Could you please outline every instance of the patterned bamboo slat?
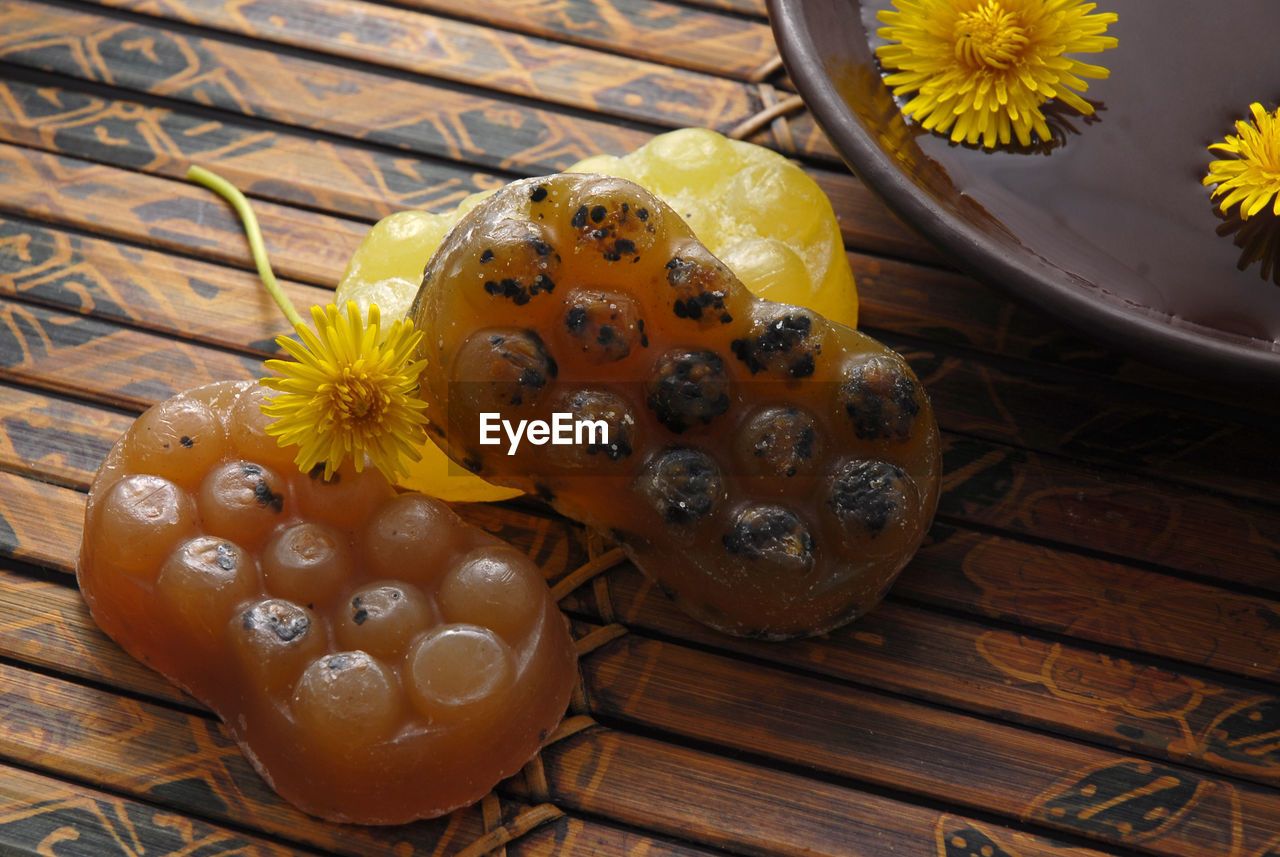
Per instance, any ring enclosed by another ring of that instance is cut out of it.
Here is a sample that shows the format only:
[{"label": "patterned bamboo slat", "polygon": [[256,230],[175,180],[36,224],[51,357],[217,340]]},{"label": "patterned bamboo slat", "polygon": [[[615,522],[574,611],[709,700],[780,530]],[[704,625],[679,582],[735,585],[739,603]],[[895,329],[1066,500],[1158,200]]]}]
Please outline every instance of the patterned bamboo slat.
[{"label": "patterned bamboo slat", "polygon": [[551,823],[545,824],[526,834],[506,848],[510,857],[608,857],[719,857],[723,854],[674,840],[665,840],[640,834],[633,829],[609,826],[596,822],[589,823],[567,815]]},{"label": "patterned bamboo slat", "polygon": [[[185,180],[173,180],[27,148],[0,144],[0,172],[4,177],[5,194],[0,197],[0,212],[46,222],[73,231],[90,231],[94,236],[141,244],[234,267],[249,268],[252,264],[241,224],[227,204],[205,188]],[[253,204],[273,268],[282,280],[293,279],[332,289],[351,256],[368,229],[368,224],[257,200]]]},{"label": "patterned bamboo slat", "polygon": [[[729,79],[539,39],[404,9],[352,0],[336,5],[316,0],[244,0],[228,3],[209,0],[103,0],[102,5],[293,46],[299,45],[310,50],[501,93],[664,127],[705,126],[726,132],[754,116],[763,106],[754,87]],[[829,143],[807,113],[796,118],[792,133],[801,154],[837,160]],[[767,131],[759,140],[775,146],[782,144]]]},{"label": "patterned bamboo slat", "polygon": [[[730,639],[709,632],[684,617],[631,570],[609,573],[608,592],[618,619],[638,629],[650,629],[704,646],[728,649],[796,669],[910,695],[953,708],[1025,722],[1124,749],[1134,745],[1147,754],[1272,785],[1280,784],[1280,696],[1232,686],[1076,646],[934,615],[892,601],[827,640],[774,646]],[[0,650],[8,657],[165,700],[185,701],[180,692],[108,643],[95,629],[77,593],[68,587],[0,570]],[[1224,623],[1219,634],[1197,638],[1210,666],[1218,649],[1266,645]],[[580,596],[567,602],[571,609],[600,611]],[[508,522],[508,534],[521,527],[519,520]]]},{"label": "patterned bamboo slat", "polygon": [[[566,610],[601,621],[619,621],[638,633],[649,633],[814,675],[907,696],[925,702],[1070,735],[1098,744],[1273,786],[1280,782],[1280,695],[1205,674],[1144,658],[1145,640],[1136,640],[1130,652],[1093,649],[1075,642],[930,612],[901,602],[895,593],[869,614],[823,638],[793,642],[785,646],[731,638],[711,632],[673,608],[669,600],[630,566],[610,571],[604,584],[580,590],[561,603]],[[1225,623],[1216,634],[1199,639],[1209,662],[1216,649],[1252,644]]]},{"label": "patterned bamboo slat", "polygon": [[944,346],[924,345],[883,332],[881,339],[907,353],[930,395],[936,410],[946,418],[949,428],[963,434],[1088,461],[1141,470],[1179,481],[1186,481],[1274,502],[1275,496],[1261,487],[1280,478],[1280,456],[1275,455],[1275,417],[1249,409],[1245,398],[1235,408],[1186,396],[1163,395],[1056,367],[1049,368],[997,360],[975,360],[963,351],[952,352]]},{"label": "patterned bamboo slat", "polygon": [[459,16],[502,30],[512,30],[612,52],[618,52],[667,65],[748,80],[777,53],[767,22],[709,13],[660,0],[532,0],[477,0],[460,7],[445,0],[411,0],[411,6],[431,12]]},{"label": "patterned bamboo slat", "polygon": [[84,397],[91,389],[98,402],[136,411],[189,388],[219,380],[255,379],[263,374],[260,358],[205,348],[157,334],[122,328],[96,318],[60,313],[35,304],[22,304],[0,297],[0,378],[40,387],[45,390]]},{"label": "patterned bamboo slat", "polygon": [[7,713],[0,721],[0,750],[5,757],[58,777],[90,781],[136,800],[163,802],[170,810],[252,829],[334,854],[384,857],[388,854],[429,855],[458,850],[484,832],[476,809],[435,820],[391,827],[341,825],[318,822],[275,796],[215,720],[67,682],[0,664],[0,709]]},{"label": "patterned bamboo slat", "polygon": [[[938,512],[945,518],[994,527],[1124,559],[1159,565],[1222,582],[1262,588],[1272,593],[1280,593],[1280,507],[1229,497],[1110,469],[1091,466],[1054,454],[1044,454],[1013,446],[996,445],[957,433],[944,438],[944,490]],[[932,393],[942,387],[924,379]]]},{"label": "patterned bamboo slat", "polygon": [[[283,203],[321,209],[349,218],[376,219],[404,209],[443,210],[454,206],[469,193],[501,186],[504,177],[406,153],[398,154],[194,114],[89,93],[40,80],[0,80],[0,141],[180,179],[192,162],[218,171],[248,194]],[[889,247],[917,256],[930,254],[872,198],[870,192],[847,173],[813,169],[811,174],[840,210],[859,212],[850,222],[867,219],[875,228],[850,228],[851,236],[885,233]]]},{"label": "patterned bamboo slat", "polygon": [[[12,767],[0,766],[0,852],[9,857],[236,857],[306,857],[317,854],[178,815],[168,807],[134,801]],[[489,855],[519,857],[713,857],[712,852],[562,815],[551,822],[538,825]],[[474,844],[485,828],[474,812],[465,812],[454,836],[440,840],[436,855],[455,854]],[[493,824],[511,824],[530,812],[511,802],[501,805]],[[425,854],[426,850],[404,840],[392,843],[391,857]]]},{"label": "patterned bamboo slat", "polygon": [[[274,337],[292,329],[254,273],[150,250],[132,248],[102,239],[80,236],[29,223],[0,218],[0,242],[14,251],[0,256],[0,294],[179,336],[229,347],[244,347],[270,356],[278,351]],[[331,301],[333,291],[281,281],[284,292],[306,317],[306,307]]]},{"label": "patterned bamboo slat", "polygon": [[528,106],[424,81],[332,64],[241,43],[207,38],[83,10],[29,3],[0,9],[0,58],[18,65],[251,116],[381,144],[492,170],[517,170],[531,174],[555,171],[601,151],[628,151],[641,145],[650,134],[612,121]]},{"label": "patterned bamboo slat", "polygon": [[113,443],[131,424],[133,417],[87,405],[83,403],[16,387],[4,386],[0,395],[0,469],[81,490],[87,490],[89,481]]},{"label": "patterned bamboo slat", "polygon": [[1032,738],[1025,731],[816,679],[807,678],[627,634],[593,653],[581,664],[587,693],[596,716],[720,747],[731,733],[733,751],[929,798],[974,811],[988,810],[1058,830],[1138,847],[1150,853],[1198,857],[1236,836],[1245,854],[1280,837],[1280,793],[1042,735]]},{"label": "patterned bamboo slat", "polygon": [[[1024,808],[1025,795],[1041,795],[1060,783],[1066,770],[1116,791],[1152,763],[1106,753],[1064,741],[1036,740],[1034,765],[1026,765],[1027,739],[1019,730],[783,672],[761,673],[761,667],[627,635],[584,659],[587,695],[597,716],[630,721],[702,741],[721,743],[731,723],[734,748],[926,796],[964,795],[958,801],[989,809],[1087,834],[1072,825],[1089,816],[1063,821],[1050,813],[1037,818],[1033,810],[1053,806],[1053,801],[1039,798]],[[1210,793],[1229,793],[1233,799],[1199,806],[1195,825],[1163,824],[1144,830],[1141,814],[1150,810],[1149,800],[1134,798],[1108,805],[1106,824],[1119,831],[1132,826],[1144,847],[1156,853],[1195,854],[1200,831],[1240,827],[1246,841],[1270,836],[1280,814],[1266,802],[1280,797],[1173,768],[1158,767],[1162,781],[1163,807],[1179,817]],[[82,639],[86,651],[111,645],[96,633],[71,591],[43,583],[13,586],[4,606],[16,615],[24,599],[61,607],[52,615],[14,627],[4,618],[5,655],[23,655],[22,647],[8,645],[14,636],[32,648],[31,627],[45,630],[46,660],[62,656],[68,640]],[[985,748],[982,772],[966,771],[963,790],[953,781],[974,745]],[[98,680],[131,679],[128,663],[116,665]],[[149,685],[132,678],[127,688],[146,691]],[[1215,815],[1232,806],[1240,809],[1232,816]],[[1182,798],[1189,806],[1167,803]],[[1124,795],[1102,793],[1109,800]]]},{"label": "patterned bamboo slat", "polygon": [[[451,843],[464,843],[463,816],[388,828],[328,825],[306,818],[271,793],[214,721],[0,664],[0,707],[11,715],[0,719],[0,751],[7,757],[58,776],[88,779],[136,799],[162,800],[175,810],[215,820],[233,819],[263,832],[344,855],[449,853]],[[718,848],[736,841],[762,841],[772,853],[798,853],[797,848],[813,848],[809,853],[846,853],[836,847],[851,840],[912,842],[920,852],[944,817],[953,826],[964,826],[963,817],[763,768],[664,745],[649,761],[622,758],[657,743],[615,732],[589,732],[587,741],[606,745],[582,759],[583,740],[574,737],[549,745],[542,754],[554,803],[566,807],[590,807],[624,792],[643,802],[644,827]],[[679,762],[687,775],[695,767],[703,776],[673,791],[669,786],[678,779],[654,780],[661,768]],[[683,831],[663,824],[663,815],[680,815],[699,805],[700,825]],[[1038,854],[1057,844],[1005,830],[1010,840],[1030,844]],[[607,812],[606,816],[633,823],[634,812]],[[749,816],[768,806],[768,814],[748,823]],[[43,729],[30,729],[27,724],[38,717]],[[793,823],[777,824],[785,812]],[[705,830],[712,818],[720,830]],[[839,817],[839,830],[827,823]]]},{"label": "patterned bamboo slat", "polygon": [[193,162],[214,170],[247,193],[270,200],[326,210],[348,217],[375,219],[405,208],[437,209],[452,206],[472,192],[501,185],[502,179],[460,166],[418,157],[344,144],[256,125],[239,124],[25,80],[0,80],[0,142],[22,145],[180,179]]},{"label": "patterned bamboo slat", "polygon": [[689,4],[700,6],[710,9],[726,11],[758,17],[764,17],[767,11],[763,0],[688,0]]},{"label": "patterned bamboo slat", "polygon": [[[946,606],[991,619],[1013,616],[1028,627],[1244,676],[1280,684],[1280,600],[1179,578],[1159,571],[1062,551],[1008,537],[934,526],[930,540],[898,581],[896,593],[921,602]],[[1220,576],[1243,578],[1247,573],[1227,570]],[[1274,563],[1256,571],[1275,573]]]},{"label": "patterned bamboo slat", "polygon": [[70,855],[101,857],[251,857],[306,857],[317,852],[304,851],[190,818],[175,817],[171,810],[74,785],[14,767],[0,766],[0,852],[9,857],[44,857]]},{"label": "patterned bamboo slat", "polygon": [[59,486],[33,480],[5,471],[0,471],[0,555],[44,567],[59,568],[69,571],[74,568],[74,557],[83,530],[84,495]]},{"label": "patterned bamboo slat", "polygon": [[161,676],[127,654],[98,629],[71,578],[61,583],[26,576],[10,562],[0,562],[0,648],[5,657],[24,665],[95,683],[164,703],[200,711],[204,707]]},{"label": "patterned bamboo slat", "polygon": [[849,855],[921,854],[1038,857],[1093,857],[1097,851],[943,810],[909,804],[882,796],[612,730],[594,729],[556,743],[544,751],[544,766],[551,788],[561,796],[560,805],[740,853],[806,857]]}]

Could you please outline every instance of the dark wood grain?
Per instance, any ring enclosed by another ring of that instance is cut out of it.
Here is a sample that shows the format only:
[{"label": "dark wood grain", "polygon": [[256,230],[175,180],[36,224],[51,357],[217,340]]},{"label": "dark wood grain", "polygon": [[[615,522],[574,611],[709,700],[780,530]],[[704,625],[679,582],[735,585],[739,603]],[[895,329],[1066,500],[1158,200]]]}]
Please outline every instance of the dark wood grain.
[{"label": "dark wood grain", "polygon": [[[0,171],[6,191],[0,198],[0,212],[38,223],[169,251],[235,268],[251,268],[248,244],[239,220],[225,201],[195,183],[118,169],[113,166],[0,143]],[[278,276],[332,289],[370,224],[259,200],[253,203],[273,269]]]},{"label": "dark wood grain", "polygon": [[[1023,818],[1067,832],[1117,839],[1155,854],[1203,855],[1238,833],[1249,851],[1280,836],[1280,795],[1273,790],[1240,784],[1139,758],[1126,757],[909,702],[625,635],[587,658],[582,666],[588,694],[600,716],[717,745],[724,741],[723,724],[733,723],[732,748],[849,780],[920,794],[974,811],[993,810],[1011,818]],[[966,763],[976,755],[982,759],[980,767]]]},{"label": "dark wood grain", "polygon": [[91,855],[95,857],[185,857],[196,854],[206,857],[306,857],[319,853],[288,846],[191,818],[175,818],[170,809],[116,796],[15,767],[0,766],[0,852],[9,857],[48,857],[52,855]]},{"label": "dark wood grain", "polygon": [[[633,569],[623,567],[608,574],[606,586],[581,589],[563,603],[567,610],[601,621],[619,621],[637,631],[777,665],[798,672],[877,689],[925,702],[1081,738],[1094,744],[1152,756],[1273,786],[1280,783],[1280,694],[1143,655],[1143,641],[1137,639],[1129,650],[1092,648],[1085,642],[933,612],[892,598],[850,626],[817,640],[795,641],[785,646],[729,638],[710,632],[673,608],[668,599]],[[1184,650],[1197,641],[1203,661],[1234,643],[1219,637],[1235,630],[1225,623],[1212,638],[1189,638]]]},{"label": "dark wood grain", "polygon": [[[271,0],[155,2],[148,0],[105,0],[105,5],[284,44],[302,45],[311,50],[502,93],[663,127],[704,126],[727,132],[759,111],[763,105],[751,86],[729,79],[653,63],[398,8],[352,0],[334,6],[317,0]],[[809,117],[800,116],[793,131],[800,153],[836,160],[829,143]],[[759,140],[776,146],[780,143],[767,130]]]},{"label": "dark wood grain", "polygon": [[237,123],[77,90],[45,85],[46,81],[0,79],[0,141],[181,179],[193,162],[216,171],[247,193],[273,201],[323,209],[353,217],[375,219],[406,208],[434,209],[454,205],[470,193],[500,185],[502,180],[485,172],[434,160],[341,143],[247,123]]},{"label": "dark wood grain", "polygon": [[567,806],[744,854],[800,856],[861,854],[1015,854],[1027,856],[1085,857],[1097,852],[951,812],[907,804],[888,798],[612,730],[599,729],[566,739],[544,752],[548,780]]},{"label": "dark wood grain", "polygon": [[446,0],[410,0],[410,6],[428,11],[457,16],[500,30],[512,30],[680,67],[746,80],[777,53],[767,21],[704,13],[689,6],[653,0],[632,0],[624,3],[613,0],[478,0],[461,7]]}]

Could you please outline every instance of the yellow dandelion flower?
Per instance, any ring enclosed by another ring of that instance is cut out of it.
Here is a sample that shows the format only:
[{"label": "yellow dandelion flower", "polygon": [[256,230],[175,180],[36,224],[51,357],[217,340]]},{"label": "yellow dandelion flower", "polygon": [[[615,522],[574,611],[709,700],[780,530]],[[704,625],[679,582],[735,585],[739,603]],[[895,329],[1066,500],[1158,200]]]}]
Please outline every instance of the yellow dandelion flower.
[{"label": "yellow dandelion flower", "polygon": [[425,440],[425,405],[417,396],[418,378],[426,361],[410,361],[421,335],[406,319],[394,322],[383,340],[380,335],[380,319],[377,305],[370,306],[367,326],[354,302],[347,302],[344,316],[335,305],[310,308],[317,331],[300,324],[294,326],[301,343],[283,335],[275,341],[297,361],[267,360],[266,367],[284,376],[263,379],[262,384],[281,392],[262,407],[264,414],[277,420],[266,429],[282,446],[299,445],[296,461],[301,471],[309,472],[323,462],[327,480],[349,455],[358,471],[363,469],[366,457],[391,481],[406,470],[404,458],[419,460],[419,448]]},{"label": "yellow dandelion flower", "polygon": [[894,0],[895,11],[879,11],[880,36],[891,42],[875,51],[885,69],[894,71],[884,79],[898,96],[916,93],[903,108],[904,115],[916,118],[925,129],[950,136],[952,142],[979,143],[988,148],[1017,139],[1021,145],[1030,145],[1032,131],[1043,141],[1050,140],[1050,131],[1040,106],[1053,97],[1088,116],[1094,108],[1077,94],[1089,88],[1085,78],[1104,79],[1110,74],[1106,68],[1081,62],[1066,54],[1099,52],[1117,46],[1117,39],[1102,34],[1118,19],[1116,13],[1092,13],[1096,5],[1073,0]]},{"label": "yellow dandelion flower", "polygon": [[1203,182],[1205,186],[1217,184],[1210,198],[1223,196],[1218,205],[1224,215],[1234,205],[1239,204],[1239,217],[1246,219],[1258,213],[1274,199],[1273,213],[1280,217],[1280,108],[1270,115],[1258,102],[1250,105],[1253,123],[1241,119],[1234,124],[1238,135],[1227,135],[1222,142],[1212,144],[1207,148],[1229,153],[1235,157],[1212,161]]}]

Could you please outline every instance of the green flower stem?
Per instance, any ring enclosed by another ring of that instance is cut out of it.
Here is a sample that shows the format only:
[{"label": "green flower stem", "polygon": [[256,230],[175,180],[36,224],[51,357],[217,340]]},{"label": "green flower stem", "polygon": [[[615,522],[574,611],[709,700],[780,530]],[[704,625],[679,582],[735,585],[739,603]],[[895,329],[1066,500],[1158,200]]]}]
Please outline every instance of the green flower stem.
[{"label": "green flower stem", "polygon": [[248,201],[241,191],[224,178],[200,166],[191,165],[185,175],[188,179],[204,186],[217,193],[230,203],[240,218],[249,242],[251,253],[262,283],[293,327],[305,326],[303,319],[279,285],[271,269],[258,221]]}]

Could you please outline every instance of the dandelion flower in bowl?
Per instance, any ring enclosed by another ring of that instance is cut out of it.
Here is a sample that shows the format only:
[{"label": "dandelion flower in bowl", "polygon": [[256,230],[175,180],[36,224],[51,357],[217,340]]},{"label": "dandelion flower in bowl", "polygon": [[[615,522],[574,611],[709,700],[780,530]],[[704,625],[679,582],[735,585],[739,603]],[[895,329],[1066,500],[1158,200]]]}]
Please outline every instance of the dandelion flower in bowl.
[{"label": "dandelion flower in bowl", "polygon": [[888,73],[884,80],[899,97],[915,93],[902,110],[905,116],[916,118],[924,129],[950,135],[951,141],[994,147],[1016,141],[1030,146],[1033,133],[1046,142],[1051,133],[1040,105],[1055,98],[1088,116],[1094,107],[1078,95],[1089,87],[1085,78],[1104,79],[1110,74],[1106,68],[1082,62],[1067,54],[1100,52],[1118,45],[1116,38],[1104,35],[1107,26],[1117,20],[1115,13],[1094,13],[1095,4],[1071,0],[894,0],[895,11],[881,11],[877,16],[884,25],[877,33],[891,43],[879,47],[875,53]]},{"label": "dandelion flower in bowl", "polygon": [[1235,123],[1237,135],[1227,135],[1223,141],[1209,145],[1209,149],[1228,153],[1234,157],[1212,161],[1203,182],[1205,186],[1217,184],[1210,198],[1222,197],[1218,203],[1223,214],[1239,203],[1239,217],[1246,219],[1260,212],[1270,203],[1274,214],[1280,217],[1280,108],[1269,114],[1259,102],[1250,105],[1253,122],[1241,120]]}]

